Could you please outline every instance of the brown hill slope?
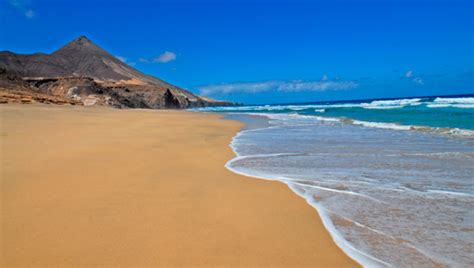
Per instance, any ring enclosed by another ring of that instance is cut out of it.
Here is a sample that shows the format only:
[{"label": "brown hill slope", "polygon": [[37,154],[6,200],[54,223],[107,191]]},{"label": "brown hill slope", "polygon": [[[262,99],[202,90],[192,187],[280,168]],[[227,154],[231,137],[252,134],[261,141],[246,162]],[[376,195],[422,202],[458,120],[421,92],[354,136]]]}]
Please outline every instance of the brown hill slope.
[{"label": "brown hill slope", "polygon": [[[28,84],[27,88],[37,92],[67,99],[84,104],[101,104],[119,107],[144,108],[183,108],[222,105],[232,105],[232,103],[211,100],[207,98],[202,98],[192,93],[152,76],[146,75],[126,64],[95,44],[86,37],[82,36],[51,54],[37,53],[29,55],[18,54],[6,51],[0,52],[0,69],[10,77],[20,78]],[[5,85],[14,80],[5,80],[5,75],[0,77],[3,81],[0,90],[4,91],[13,88]]]}]

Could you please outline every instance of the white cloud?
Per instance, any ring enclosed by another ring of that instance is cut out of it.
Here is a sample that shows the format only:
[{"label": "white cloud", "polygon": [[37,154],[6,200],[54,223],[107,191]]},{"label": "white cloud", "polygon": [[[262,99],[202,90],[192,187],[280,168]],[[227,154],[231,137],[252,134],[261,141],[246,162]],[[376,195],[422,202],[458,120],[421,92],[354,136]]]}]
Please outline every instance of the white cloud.
[{"label": "white cloud", "polygon": [[166,63],[171,61],[176,60],[176,54],[174,52],[166,51],[158,57],[153,60],[155,62],[162,63]]},{"label": "white cloud", "polygon": [[176,60],[177,56],[176,53],[168,51],[166,51],[162,53],[162,54],[155,58],[151,59],[141,57],[137,60],[141,63],[165,63],[170,62]]},{"label": "white cloud", "polygon": [[414,77],[414,72],[411,70],[410,70],[406,72],[405,77],[405,78],[409,78],[410,79],[415,83],[419,85],[424,85],[424,80],[420,77]]},{"label": "white cloud", "polygon": [[327,75],[325,73],[322,78],[322,81],[327,81],[329,79]]},{"label": "white cloud", "polygon": [[34,10],[30,9],[29,9],[24,13],[27,18],[32,18],[36,15],[35,14]]},{"label": "white cloud", "polygon": [[127,58],[126,57],[118,56],[114,56],[122,62],[128,64],[126,65],[132,66],[132,67],[136,65],[136,62],[129,62]]},{"label": "white cloud", "polygon": [[28,0],[8,0],[8,3],[14,8],[18,11],[22,13],[26,18],[30,19],[35,17],[36,13],[31,7],[30,1]]},{"label": "white cloud", "polygon": [[329,81],[325,80],[317,81],[312,81],[294,80],[288,81],[275,80],[271,81],[253,82],[233,83],[203,86],[199,88],[201,94],[204,95],[227,94],[232,93],[255,93],[271,91],[290,92],[317,91],[331,91],[353,89],[359,86],[356,82],[350,81]]},{"label": "white cloud", "polygon": [[127,60],[127,58],[120,56],[115,56],[116,58],[125,63]]},{"label": "white cloud", "polygon": [[419,77],[415,77],[413,80],[414,83],[415,81],[415,83],[420,85],[424,85],[424,83],[423,79]]}]

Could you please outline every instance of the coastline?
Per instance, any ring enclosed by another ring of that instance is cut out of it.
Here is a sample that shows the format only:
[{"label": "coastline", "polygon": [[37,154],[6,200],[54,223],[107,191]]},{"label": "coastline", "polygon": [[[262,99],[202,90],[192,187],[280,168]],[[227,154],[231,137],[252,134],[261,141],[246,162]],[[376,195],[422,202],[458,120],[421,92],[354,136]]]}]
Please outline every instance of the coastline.
[{"label": "coastline", "polygon": [[[286,185],[318,212],[326,228],[338,246],[348,255],[359,263],[367,267],[416,265],[449,266],[463,266],[469,263],[470,257],[463,249],[469,245],[469,239],[457,239],[456,234],[464,231],[463,224],[451,223],[450,219],[440,219],[435,215],[449,215],[453,206],[459,208],[458,217],[469,217],[469,205],[472,201],[472,194],[461,189],[469,189],[470,176],[462,170],[469,170],[468,161],[472,156],[469,138],[464,139],[455,135],[414,131],[403,131],[388,129],[375,129],[332,121],[328,122],[315,117],[290,113],[246,113],[239,111],[238,116],[262,116],[271,122],[265,127],[241,130],[233,139],[230,146],[237,156],[227,162],[226,168],[238,174],[259,179],[281,182]],[[426,174],[430,184],[410,185],[415,178],[408,172],[400,174],[400,167],[404,167],[416,174]],[[444,232],[424,231],[420,226],[429,226],[431,222],[443,222],[453,228],[446,228]],[[390,217],[385,218],[386,211],[403,212],[399,214],[400,225],[391,225]],[[436,172],[440,162],[449,175],[438,176]],[[443,249],[459,245],[459,250],[453,255]],[[446,178],[452,178],[460,185],[456,188],[446,183]],[[429,239],[435,239],[444,238],[439,244],[423,243]],[[395,142],[392,146],[384,142],[388,136]],[[441,200],[446,206],[440,206],[432,200]],[[376,151],[378,160],[374,161],[371,153]],[[405,235],[414,230],[421,235]],[[463,235],[470,237],[467,230]],[[420,210],[427,212],[420,216]],[[400,252],[396,256],[390,252]]]},{"label": "coastline", "polygon": [[312,195],[305,193],[291,185],[291,179],[282,177],[274,177],[269,174],[263,175],[252,175],[238,170],[232,167],[232,163],[241,159],[251,157],[253,156],[240,156],[237,150],[235,142],[238,137],[246,132],[268,128],[277,127],[269,122],[272,119],[264,114],[260,115],[256,114],[244,114],[220,113],[228,120],[237,120],[243,122],[245,125],[232,139],[230,146],[234,152],[235,157],[226,162],[225,167],[234,173],[254,179],[269,181],[282,183],[290,189],[296,195],[300,197],[317,212],[322,222],[324,227],[329,233],[334,241],[341,250],[351,258],[365,267],[391,266],[389,264],[355,248],[350,242],[345,239],[335,227],[329,216],[327,214],[326,209],[319,204],[317,202]]},{"label": "coastline", "polygon": [[175,266],[327,266],[350,267],[358,266],[333,241],[317,213],[302,199],[281,183],[250,179],[231,172],[225,168],[225,163],[235,157],[228,143],[242,127],[241,123],[224,119],[218,115],[182,111],[118,110],[108,108],[31,105],[0,105],[2,121],[1,145],[2,179],[2,242],[0,246],[2,266],[91,266],[95,265],[148,266],[152,265]]}]

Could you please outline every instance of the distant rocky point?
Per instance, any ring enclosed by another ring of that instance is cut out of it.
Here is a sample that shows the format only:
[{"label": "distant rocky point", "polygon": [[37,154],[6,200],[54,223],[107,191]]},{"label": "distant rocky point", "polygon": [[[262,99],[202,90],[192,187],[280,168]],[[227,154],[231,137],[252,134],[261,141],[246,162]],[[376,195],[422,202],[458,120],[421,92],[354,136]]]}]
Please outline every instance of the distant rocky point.
[{"label": "distant rocky point", "polygon": [[88,105],[105,105],[120,108],[149,108],[153,109],[174,108],[187,108],[211,106],[222,106],[237,105],[234,103],[215,100],[199,96],[152,76],[146,75],[126,64],[95,44],[86,37],[82,36],[51,54],[37,53],[29,55],[18,54],[7,51],[0,52],[0,103],[16,102],[25,103],[32,103],[36,102],[45,103]]}]

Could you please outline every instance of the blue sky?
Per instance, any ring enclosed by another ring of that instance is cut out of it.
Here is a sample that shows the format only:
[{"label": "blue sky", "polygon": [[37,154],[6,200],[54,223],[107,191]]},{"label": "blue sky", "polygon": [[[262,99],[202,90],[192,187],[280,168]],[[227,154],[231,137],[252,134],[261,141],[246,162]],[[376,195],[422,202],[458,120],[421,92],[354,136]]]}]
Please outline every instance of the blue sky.
[{"label": "blue sky", "polygon": [[143,72],[154,75],[191,91],[217,98],[248,103],[276,103],[447,94],[474,93],[474,54],[473,50],[474,20],[473,1],[460,0],[428,1],[413,0],[331,1],[188,1],[117,1],[0,0],[0,50],[8,50],[20,53],[51,52],[81,35],[86,35],[93,41]]}]

